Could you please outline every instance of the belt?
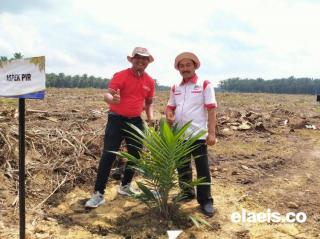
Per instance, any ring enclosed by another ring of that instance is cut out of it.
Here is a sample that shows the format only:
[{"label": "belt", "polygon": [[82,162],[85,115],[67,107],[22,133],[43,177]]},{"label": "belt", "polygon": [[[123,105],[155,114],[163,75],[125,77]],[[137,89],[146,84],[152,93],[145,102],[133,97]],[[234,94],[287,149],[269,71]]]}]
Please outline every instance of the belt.
[{"label": "belt", "polygon": [[109,113],[107,114],[111,115],[124,119],[128,120],[137,119],[141,119],[141,117],[140,116],[130,117],[123,116],[118,114],[114,112],[109,111]]}]

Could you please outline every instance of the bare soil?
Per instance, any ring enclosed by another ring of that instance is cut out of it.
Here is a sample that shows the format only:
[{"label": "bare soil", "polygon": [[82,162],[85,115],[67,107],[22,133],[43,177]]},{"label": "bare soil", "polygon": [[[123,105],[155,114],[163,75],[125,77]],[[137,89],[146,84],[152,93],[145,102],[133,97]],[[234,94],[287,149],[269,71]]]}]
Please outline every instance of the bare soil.
[{"label": "bare soil", "polygon": [[[156,210],[151,210],[139,202],[129,198],[117,195],[116,190],[119,181],[112,179],[106,188],[106,203],[95,210],[85,210],[84,203],[91,195],[100,156],[106,119],[107,107],[102,98],[103,90],[89,89],[49,89],[44,101],[27,100],[26,127],[27,152],[26,159],[26,206],[27,239],[42,238],[88,239],[99,238],[168,238],[167,230],[184,230],[178,238],[232,238],[236,239],[261,238],[320,238],[320,177],[320,106],[315,100],[314,96],[297,95],[241,94],[221,93],[217,95],[219,105],[217,133],[219,142],[209,149],[210,167],[213,181],[212,192],[215,202],[216,214],[211,218],[205,218],[199,211],[196,200],[181,205],[180,211],[185,214],[195,215],[206,220],[211,226],[201,225],[197,227],[184,215],[166,223],[159,217]],[[18,126],[17,99],[0,99],[0,238],[8,239],[19,238],[18,177]],[[303,212],[308,216],[305,223],[264,222],[260,223],[244,222],[235,223],[230,219],[233,212],[241,212],[243,208],[248,212],[263,213],[269,210],[285,215],[289,212]],[[162,118],[168,96],[168,92],[159,92],[155,103],[156,119]],[[135,181],[142,179],[137,174]]]}]

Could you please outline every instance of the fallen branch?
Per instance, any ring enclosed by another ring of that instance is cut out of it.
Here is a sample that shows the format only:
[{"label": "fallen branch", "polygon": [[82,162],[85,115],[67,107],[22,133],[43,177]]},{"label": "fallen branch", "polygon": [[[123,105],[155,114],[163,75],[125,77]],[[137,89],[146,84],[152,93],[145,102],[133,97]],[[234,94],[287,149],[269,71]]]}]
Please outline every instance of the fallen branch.
[{"label": "fallen branch", "polygon": [[66,175],[63,180],[52,192],[49,196],[48,196],[41,202],[35,207],[31,210],[34,211],[46,202],[59,188],[67,181],[67,176],[69,175]]},{"label": "fallen branch", "polygon": [[27,109],[26,112],[29,113],[48,113],[48,111],[38,110],[31,109]]}]

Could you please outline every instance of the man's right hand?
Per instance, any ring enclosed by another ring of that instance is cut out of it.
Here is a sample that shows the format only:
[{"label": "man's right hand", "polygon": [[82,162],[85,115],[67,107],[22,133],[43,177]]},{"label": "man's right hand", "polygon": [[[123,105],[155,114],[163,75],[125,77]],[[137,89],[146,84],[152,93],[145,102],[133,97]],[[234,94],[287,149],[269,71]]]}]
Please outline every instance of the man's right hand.
[{"label": "man's right hand", "polygon": [[120,102],[120,89],[119,89],[116,91],[112,89],[109,88],[107,93],[104,96],[104,100],[109,104],[119,104]]}]

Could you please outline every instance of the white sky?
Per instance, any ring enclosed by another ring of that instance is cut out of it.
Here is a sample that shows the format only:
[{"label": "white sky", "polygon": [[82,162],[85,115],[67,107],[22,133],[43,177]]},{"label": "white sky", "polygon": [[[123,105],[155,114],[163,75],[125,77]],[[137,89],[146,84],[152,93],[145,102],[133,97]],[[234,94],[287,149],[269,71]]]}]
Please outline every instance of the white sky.
[{"label": "white sky", "polygon": [[122,0],[23,0],[0,0],[0,56],[12,56],[14,52],[20,52],[26,57],[46,55],[46,73],[85,74],[110,78],[117,71],[130,67],[126,57],[137,46],[147,47],[156,60],[148,66],[147,72],[163,85],[170,85],[180,81],[180,76],[173,66],[174,58],[183,51],[191,51],[198,55],[202,65],[197,72],[200,77],[211,80],[216,86],[220,80],[232,77],[273,79],[290,76],[320,78],[320,0],[192,0],[163,0],[159,1],[145,0],[126,1]]}]

